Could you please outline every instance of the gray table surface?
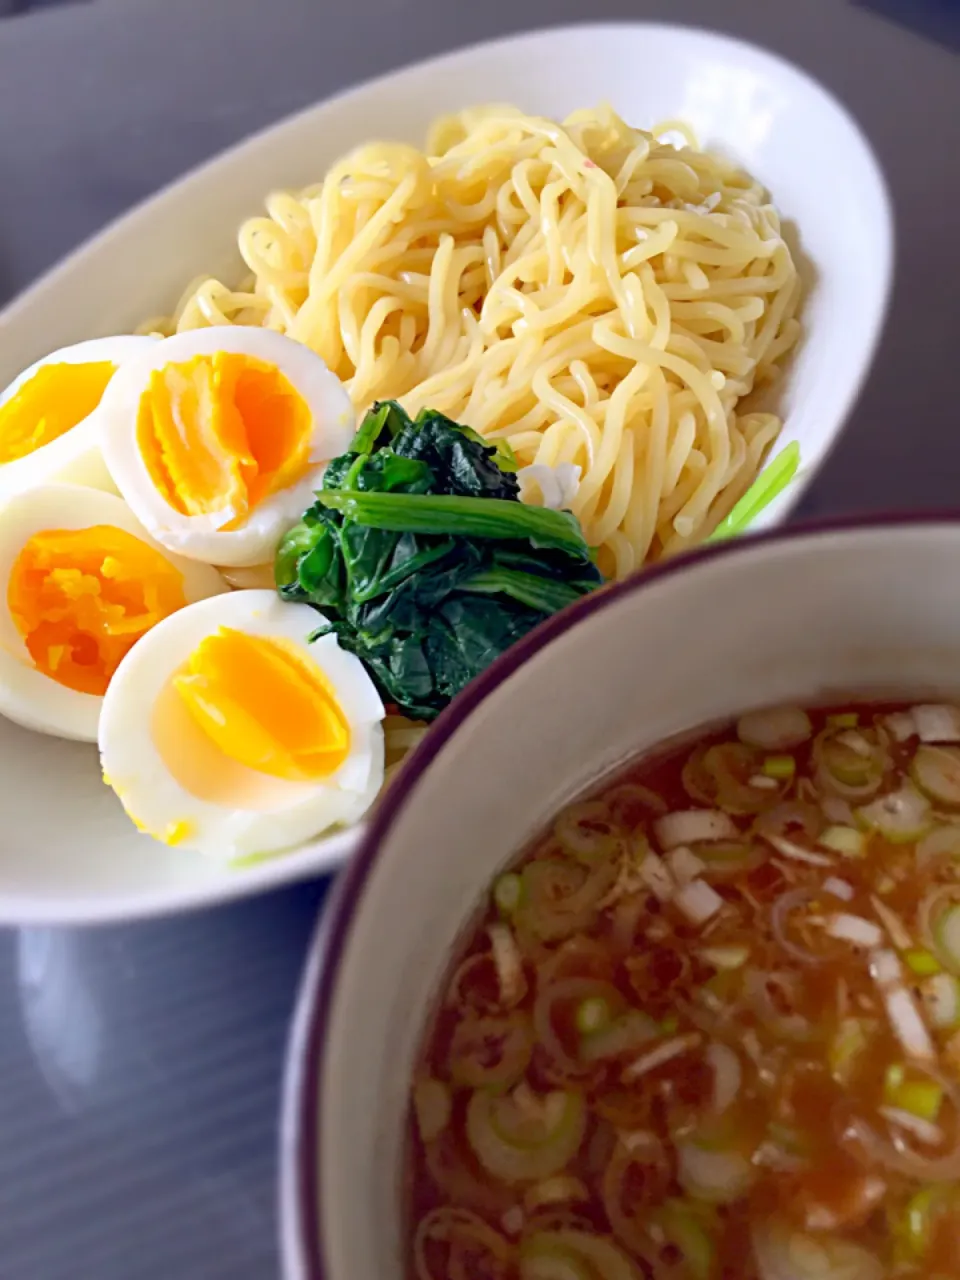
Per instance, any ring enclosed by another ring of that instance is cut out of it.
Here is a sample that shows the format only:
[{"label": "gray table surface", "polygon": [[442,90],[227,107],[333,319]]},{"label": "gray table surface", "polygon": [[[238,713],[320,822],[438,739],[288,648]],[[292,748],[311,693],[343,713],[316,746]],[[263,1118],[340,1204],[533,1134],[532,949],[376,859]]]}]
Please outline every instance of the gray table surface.
[{"label": "gray table surface", "polygon": [[[126,207],[244,134],[357,80],[464,42],[533,26],[585,18],[666,18],[722,27],[780,51],[818,75],[855,111],[878,149],[896,199],[899,258],[890,321],[878,361],[849,429],[806,504],[807,512],[960,505],[960,425],[955,370],[960,332],[960,260],[956,230],[960,193],[960,63],[946,49],[835,0],[549,0],[351,0],[336,7],[318,0],[100,0],[0,22],[0,301]],[[272,1280],[277,1274],[274,1216],[275,1130],[284,1042],[302,959],[325,886],[318,884],[175,920],[92,931],[30,929],[0,934],[0,1280]]]}]

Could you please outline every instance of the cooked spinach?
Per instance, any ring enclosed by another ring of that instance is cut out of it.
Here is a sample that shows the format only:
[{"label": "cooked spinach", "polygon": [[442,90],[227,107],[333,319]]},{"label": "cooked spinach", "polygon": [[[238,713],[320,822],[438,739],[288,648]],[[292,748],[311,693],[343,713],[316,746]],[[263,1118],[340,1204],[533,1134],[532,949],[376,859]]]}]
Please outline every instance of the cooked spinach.
[{"label": "cooked spinach", "polygon": [[366,416],[348,452],[330,462],[314,504],[280,543],[275,562],[276,585],[284,599],[309,603],[322,611],[325,619],[312,638],[331,632],[366,664],[384,699],[415,718],[431,720],[470,680],[543,619],[598,586],[602,581],[574,515],[521,504],[515,472],[517,464],[508,446],[490,447],[478,434],[435,411],[424,410],[414,422],[397,402],[378,402]]}]

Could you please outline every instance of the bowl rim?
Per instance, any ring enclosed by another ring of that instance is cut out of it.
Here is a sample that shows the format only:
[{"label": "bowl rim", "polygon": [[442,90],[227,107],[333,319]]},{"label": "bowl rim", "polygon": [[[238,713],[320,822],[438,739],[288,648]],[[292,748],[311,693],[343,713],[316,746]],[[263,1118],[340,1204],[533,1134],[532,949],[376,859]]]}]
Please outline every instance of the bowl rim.
[{"label": "bowl rim", "polygon": [[155,205],[181,194],[209,177],[224,162],[236,161],[317,112],[356,99],[398,78],[521,43],[549,37],[573,37],[590,31],[612,35],[638,31],[744,52],[803,85],[826,102],[856,138],[882,196],[877,214],[882,219],[884,287],[870,335],[864,369],[838,419],[838,432],[861,383],[867,375],[888,313],[894,278],[896,252],[895,211],[885,169],[871,139],[850,106],[816,76],[785,55],[756,42],[694,22],[587,18],[562,24],[534,26],[489,39],[476,40],[373,74],[288,112],[219,149],[134,202],[69,249],[0,306],[0,337],[5,327],[17,323],[23,313],[60,285],[62,275],[90,252],[103,249],[122,226],[147,214]]},{"label": "bowl rim", "polygon": [[321,1243],[323,1188],[318,1156],[321,1147],[323,1078],[330,1049],[329,1023],[346,949],[369,879],[397,822],[413,799],[431,764],[491,694],[539,653],[583,622],[659,582],[723,558],[837,535],[881,533],[893,529],[960,528],[960,507],[941,510],[842,515],[809,520],[703,546],[598,589],[543,622],[495,660],[438,717],[376,809],[356,849],[322,907],[305,964],[287,1046],[283,1081],[278,1170],[280,1246],[285,1280],[332,1280]]}]

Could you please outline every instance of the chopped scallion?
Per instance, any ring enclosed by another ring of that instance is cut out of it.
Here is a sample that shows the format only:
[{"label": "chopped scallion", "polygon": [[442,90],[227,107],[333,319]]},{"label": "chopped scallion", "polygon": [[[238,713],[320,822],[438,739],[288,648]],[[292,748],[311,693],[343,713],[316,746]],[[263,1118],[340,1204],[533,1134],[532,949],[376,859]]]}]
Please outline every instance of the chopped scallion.
[{"label": "chopped scallion", "polygon": [[670,1015],[659,1022],[659,1028],[664,1035],[672,1035],[677,1032],[679,1025],[679,1020],[676,1015]]},{"label": "chopped scallion", "polygon": [[762,767],[762,771],[765,776],[780,780],[788,779],[794,776],[796,768],[796,763],[793,756],[787,755],[776,755],[765,758]]},{"label": "chopped scallion", "polygon": [[944,1089],[935,1081],[915,1081],[902,1087],[901,1096],[903,1109],[923,1119],[936,1123],[944,1095]]},{"label": "chopped scallion", "polygon": [[494,901],[499,911],[506,916],[512,916],[520,906],[523,895],[523,883],[521,877],[514,873],[508,873],[503,875],[496,881],[494,889]]},{"label": "chopped scallion", "polygon": [[855,1018],[845,1018],[841,1023],[831,1043],[829,1053],[829,1061],[832,1078],[842,1085],[847,1087],[858,1070],[864,1051],[868,1048],[869,1039],[866,1029],[862,1022]]},{"label": "chopped scallion", "polygon": [[834,713],[827,716],[827,725],[833,728],[855,728],[859,722],[859,716],[857,712]]},{"label": "chopped scallion", "polygon": [[912,949],[904,953],[904,958],[909,968],[919,976],[931,976],[941,972],[941,966],[933,954],[923,949]]},{"label": "chopped scallion", "polygon": [[734,970],[743,966],[749,958],[750,952],[749,947],[733,944],[704,947],[700,953],[702,959],[719,970]]},{"label": "chopped scallion", "polygon": [[427,1077],[417,1082],[414,1087],[413,1098],[419,1130],[424,1142],[430,1142],[436,1139],[449,1122],[452,1108],[450,1088],[444,1082]]},{"label": "chopped scallion", "polygon": [[897,1108],[923,1120],[933,1123],[937,1120],[944,1096],[944,1091],[941,1085],[932,1079],[911,1077],[906,1067],[900,1064],[894,1064],[889,1067],[885,1075],[884,1090],[884,1098],[888,1105]]},{"label": "chopped scallion", "polygon": [[735,969],[721,969],[703,983],[703,989],[723,1004],[729,1003],[737,992],[742,988],[743,977]]},{"label": "chopped scallion", "polygon": [[697,1214],[682,1201],[674,1200],[666,1202],[659,1214],[659,1224],[670,1241],[682,1255],[685,1271],[695,1280],[708,1280],[715,1273],[716,1247]]},{"label": "chopped scallion", "polygon": [[865,846],[866,842],[864,833],[853,827],[840,825],[835,825],[827,828],[818,838],[818,845],[835,851],[848,858],[862,858],[865,854]]},{"label": "chopped scallion", "polygon": [[951,809],[960,808],[960,750],[956,747],[931,745],[924,743],[918,747],[911,766],[911,774],[915,783],[924,794],[937,803]]},{"label": "chopped scallion", "polygon": [[903,1084],[906,1074],[906,1070],[903,1064],[892,1064],[887,1068],[884,1079],[885,1097],[890,1101],[891,1093],[896,1091]]},{"label": "chopped scallion", "polygon": [[582,1036],[579,1056],[584,1063],[598,1062],[619,1057],[659,1038],[661,1034],[660,1027],[650,1016],[637,1009],[629,1009],[624,1014],[612,1018],[605,1026]]},{"label": "chopped scallion", "polygon": [[753,484],[707,539],[711,542],[741,534],[748,528],[760,513],[784,491],[796,475],[800,461],[800,449],[797,441],[791,441],[781,449],[777,455],[764,469]]},{"label": "chopped scallion", "polygon": [[[957,1187],[943,1183],[936,1183],[922,1188],[909,1200],[899,1221],[892,1224],[901,1248],[897,1250],[905,1260],[923,1260],[929,1255],[936,1236],[942,1234],[948,1240],[955,1238],[960,1206],[960,1194]],[[930,1280],[947,1280],[948,1273],[944,1267],[929,1271],[927,1267],[922,1267],[923,1275]]]},{"label": "chopped scallion", "polygon": [[582,1035],[589,1035],[601,1030],[608,1026],[611,1020],[612,1014],[608,1001],[599,995],[585,999],[581,1002],[576,1010],[575,1021],[577,1029]]},{"label": "chopped scallion", "polygon": [[926,979],[921,985],[920,991],[925,1009],[934,1027],[942,1031],[952,1031],[960,1027],[960,980],[952,974],[938,972]]},{"label": "chopped scallion", "polygon": [[907,1241],[914,1256],[921,1257],[926,1253],[930,1245],[933,1221],[941,1205],[944,1189],[940,1186],[931,1186],[923,1189],[912,1198],[906,1207],[904,1218],[905,1234]]},{"label": "chopped scallion", "polygon": [[932,825],[929,802],[916,790],[909,786],[903,786],[897,791],[886,794],[857,810],[856,819],[869,829],[878,831],[888,842],[895,844],[911,843],[921,838]]},{"label": "chopped scallion", "polygon": [[942,955],[949,968],[960,966],[960,904],[954,903],[948,907],[940,916],[935,923],[933,932],[934,938]]}]

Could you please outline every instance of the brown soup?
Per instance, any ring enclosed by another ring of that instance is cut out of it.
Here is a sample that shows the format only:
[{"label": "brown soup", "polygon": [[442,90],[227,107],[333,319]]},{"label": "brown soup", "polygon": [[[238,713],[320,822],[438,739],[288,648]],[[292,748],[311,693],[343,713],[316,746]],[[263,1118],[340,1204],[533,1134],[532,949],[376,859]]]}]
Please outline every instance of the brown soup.
[{"label": "brown soup", "polygon": [[573,804],[492,888],[486,910],[451,972],[419,1057],[411,1106],[408,1273],[419,1280],[722,1280],[879,1280],[883,1277],[960,1278],[960,745],[960,709],[939,704],[774,710],[744,716],[737,725],[640,763],[587,800]]}]

